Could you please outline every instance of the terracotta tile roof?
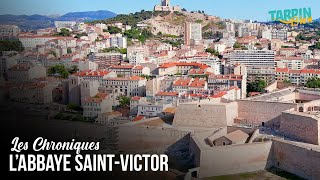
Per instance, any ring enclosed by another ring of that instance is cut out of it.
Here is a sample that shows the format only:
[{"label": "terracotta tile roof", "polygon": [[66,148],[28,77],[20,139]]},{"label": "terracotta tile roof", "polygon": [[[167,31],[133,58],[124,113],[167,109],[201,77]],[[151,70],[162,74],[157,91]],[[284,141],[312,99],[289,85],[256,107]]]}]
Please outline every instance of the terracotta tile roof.
[{"label": "terracotta tile roof", "polygon": [[87,70],[85,71],[78,72],[73,74],[75,76],[85,77],[94,76],[99,76],[101,77],[106,75],[110,73],[112,71],[100,70],[95,71]]},{"label": "terracotta tile roof", "polygon": [[180,94],[177,92],[159,92],[154,96],[177,96]]},{"label": "terracotta tile roof", "polygon": [[206,79],[203,78],[199,79],[200,78],[195,78],[190,84],[189,86],[192,87],[204,87],[206,82]]},{"label": "terracotta tile roof", "polygon": [[105,99],[107,99],[105,98],[109,95],[105,93],[96,93],[98,94],[92,97],[85,98],[85,102],[91,102],[100,103]]},{"label": "terracotta tile roof", "polygon": [[108,68],[110,69],[131,69],[135,66],[131,65],[121,65],[119,66],[112,66]]},{"label": "terracotta tile roof", "polygon": [[167,68],[177,66],[184,66],[197,67],[202,69],[210,67],[208,65],[194,62],[172,62],[170,63],[165,63],[159,66],[159,68]]},{"label": "terracotta tile roof", "polygon": [[135,96],[130,99],[134,101],[138,101],[142,98],[138,96]]},{"label": "terracotta tile roof", "polygon": [[145,80],[145,78],[137,76],[132,76],[130,77],[118,77],[110,78],[106,78],[106,80],[110,80],[121,81],[134,81]]},{"label": "terracotta tile roof", "polygon": [[139,121],[145,118],[143,117],[145,116],[136,116],[132,121],[134,122]]},{"label": "terracotta tile roof", "polygon": [[188,86],[190,83],[192,79],[193,78],[178,78],[175,82],[174,80],[173,86]]},{"label": "terracotta tile roof", "polygon": [[138,65],[134,67],[133,70],[143,70],[144,67],[140,65]]},{"label": "terracotta tile roof", "polygon": [[251,96],[255,96],[261,94],[261,92],[249,92],[250,97]]},{"label": "terracotta tile roof", "polygon": [[276,72],[282,73],[295,74],[320,74],[320,70],[318,69],[307,69],[297,70],[293,70],[286,68],[276,68]]},{"label": "terracotta tile roof", "polygon": [[227,94],[227,92],[223,91],[221,91],[209,97],[214,98],[220,98]]},{"label": "terracotta tile roof", "polygon": [[228,75],[211,75],[210,74],[209,79],[222,79],[237,80],[242,80],[242,75],[238,75],[230,74]]}]

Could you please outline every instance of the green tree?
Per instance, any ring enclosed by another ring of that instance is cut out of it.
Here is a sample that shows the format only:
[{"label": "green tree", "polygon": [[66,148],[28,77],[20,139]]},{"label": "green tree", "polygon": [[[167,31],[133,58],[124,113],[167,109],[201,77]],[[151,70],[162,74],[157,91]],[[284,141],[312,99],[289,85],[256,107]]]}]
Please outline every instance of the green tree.
[{"label": "green tree", "polygon": [[130,106],[130,97],[124,96],[123,95],[118,97],[120,107],[126,107]]},{"label": "green tree", "polygon": [[24,48],[21,42],[22,41],[16,40],[0,40],[0,52],[5,51],[17,51],[21,52],[24,51]]},{"label": "green tree", "polygon": [[110,52],[120,52],[122,54],[127,54],[127,49],[125,48],[109,47],[111,48],[106,48],[101,50],[101,52],[105,53]]},{"label": "green tree", "polygon": [[309,78],[307,81],[306,85],[305,86],[309,88],[320,88],[320,79],[318,78]]},{"label": "green tree", "polygon": [[81,33],[76,34],[75,38],[81,38],[83,36],[87,36],[89,35],[85,32]]},{"label": "green tree", "polygon": [[77,65],[74,65],[68,70],[69,74],[72,74],[78,71],[79,70]]},{"label": "green tree", "polygon": [[53,66],[48,69],[48,75],[50,75],[59,74],[61,77],[66,79],[67,77],[68,79],[69,73],[64,66],[65,65],[60,64],[56,64],[58,65]]},{"label": "green tree", "polygon": [[73,103],[69,103],[68,105],[67,103],[67,108],[71,110],[80,111],[81,109],[82,108],[78,105]]},{"label": "green tree", "polygon": [[63,36],[68,37],[72,34],[71,33],[68,29],[64,28],[61,28],[59,33],[56,33],[56,36]]},{"label": "green tree", "polygon": [[263,80],[256,80],[247,84],[247,90],[248,94],[250,92],[262,92],[266,91],[264,90],[267,85],[265,81]]},{"label": "green tree", "polygon": [[282,82],[289,85],[293,84],[292,83],[289,79],[287,79]]},{"label": "green tree", "polygon": [[72,50],[69,46],[67,49],[67,53],[69,54],[72,53]]},{"label": "green tree", "polygon": [[234,46],[232,47],[235,48],[241,48],[241,44],[239,42],[235,42]]},{"label": "green tree", "polygon": [[149,80],[153,77],[149,75],[148,75],[143,74],[139,76],[148,80]]},{"label": "green tree", "polygon": [[122,33],[122,29],[119,28],[115,26],[109,26],[108,29],[104,29],[103,31],[105,32],[109,32],[111,34],[115,34]]},{"label": "green tree", "polygon": [[212,48],[207,48],[205,51],[215,56],[219,56],[219,52]]},{"label": "green tree", "polygon": [[315,45],[316,50],[317,49],[320,49],[320,42],[317,42]]}]

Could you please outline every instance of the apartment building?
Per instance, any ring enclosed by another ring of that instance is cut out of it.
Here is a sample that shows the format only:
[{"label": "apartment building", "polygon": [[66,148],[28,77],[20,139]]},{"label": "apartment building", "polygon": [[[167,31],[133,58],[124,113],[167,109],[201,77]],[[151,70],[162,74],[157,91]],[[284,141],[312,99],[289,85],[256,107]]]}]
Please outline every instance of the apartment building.
[{"label": "apartment building", "polygon": [[305,85],[310,78],[320,78],[320,70],[318,69],[308,69],[296,70],[292,70],[288,68],[276,68],[275,73],[276,79],[277,81],[282,82],[286,80],[288,80],[294,85],[300,86]]},{"label": "apartment building", "polygon": [[274,63],[275,57],[274,51],[266,50],[234,50],[236,51],[231,52],[230,58],[230,62],[233,63],[238,63],[243,64],[249,68],[250,67],[274,67],[275,65],[275,61]]},{"label": "apartment building", "polygon": [[123,59],[123,57],[121,53],[95,53],[93,57],[93,61],[97,63],[99,69],[105,69],[110,66],[115,65],[119,65]]},{"label": "apartment building", "polygon": [[150,68],[141,66],[141,65],[121,65],[117,66],[112,66],[108,68],[110,71],[114,71],[115,72],[119,75],[126,77],[129,76],[133,76],[150,75]]},{"label": "apartment building", "polygon": [[109,78],[103,79],[103,80],[100,86],[106,87],[109,88],[115,88],[119,89],[119,92],[124,94],[124,95],[132,97],[133,96],[139,96],[144,97],[146,93],[146,79],[138,76],[132,76],[128,77],[121,77]]},{"label": "apartment building", "polygon": [[199,23],[194,23],[186,22],[185,25],[184,29],[185,27],[184,35],[185,45],[189,45],[194,44],[194,42],[202,40],[202,25]]},{"label": "apartment building", "polygon": [[75,24],[76,26],[76,22],[74,21],[54,21],[54,24],[56,28],[72,28]]},{"label": "apartment building", "polygon": [[112,47],[123,48],[127,48],[127,38],[125,37],[111,37],[110,40],[110,46]]},{"label": "apartment building", "polygon": [[86,71],[81,71],[76,73],[69,76],[68,81],[69,101],[70,103],[74,103],[78,105],[82,105],[84,101],[85,98],[91,96],[96,93],[98,92],[98,88],[102,86],[102,83],[103,79],[113,77],[117,77],[116,73],[104,70],[100,70],[94,71],[88,70]]},{"label": "apartment building", "polygon": [[304,61],[303,57],[289,56],[290,57],[281,56],[277,56],[275,57],[276,67],[279,68],[287,68],[293,70],[299,70],[304,69],[305,65],[304,66]]},{"label": "apartment building", "polygon": [[247,81],[246,76],[240,75],[228,74],[230,75],[210,75],[208,78],[208,89],[212,92],[217,92],[229,90],[232,87],[236,87],[240,88],[241,99],[242,98],[246,98],[246,87]]},{"label": "apartment building", "polygon": [[0,25],[0,37],[8,37],[17,36],[20,32],[21,31],[19,27],[15,25]]},{"label": "apartment building", "polygon": [[177,106],[178,96],[179,98],[179,93],[177,92],[158,92],[155,96],[155,100],[156,102],[160,102],[164,104],[172,104],[173,106]]},{"label": "apartment building", "polygon": [[173,63],[165,63],[161,65],[158,67],[159,71],[159,75],[171,75],[179,73],[184,74],[188,74],[188,71],[192,69],[205,69],[209,68],[209,66],[205,64],[198,63],[192,62],[177,62]]},{"label": "apartment building", "polygon": [[52,103],[53,101],[53,90],[55,86],[52,84],[45,82],[28,82],[26,83],[17,84],[14,86],[9,88],[9,99],[13,101],[26,103],[39,104],[43,104]]},{"label": "apartment building", "polygon": [[21,63],[22,64],[17,64],[8,69],[7,74],[8,81],[14,81],[19,82],[33,80],[31,79],[37,78],[46,77],[46,68],[40,65],[36,65]]},{"label": "apartment building", "polygon": [[174,91],[180,93],[178,94],[190,93],[194,94],[198,91],[204,91],[208,89],[208,85],[206,79],[204,78],[193,78],[183,77],[179,77],[174,81],[172,86],[173,90]]},{"label": "apartment building", "polygon": [[284,29],[280,30],[274,29],[271,31],[271,35],[272,39],[279,39],[284,41],[287,40],[288,36],[288,31]]},{"label": "apartment building", "polygon": [[36,48],[38,46],[44,46],[46,42],[50,41],[51,40],[55,39],[58,37],[50,36],[38,36],[34,35],[32,36],[18,36],[18,37],[22,44],[24,48]]},{"label": "apartment building", "polygon": [[83,105],[83,116],[86,118],[91,119],[95,119],[99,116],[97,115],[108,112],[112,112],[112,102],[110,99],[110,97],[111,95],[104,93],[98,93],[94,96],[85,98],[85,101]]}]

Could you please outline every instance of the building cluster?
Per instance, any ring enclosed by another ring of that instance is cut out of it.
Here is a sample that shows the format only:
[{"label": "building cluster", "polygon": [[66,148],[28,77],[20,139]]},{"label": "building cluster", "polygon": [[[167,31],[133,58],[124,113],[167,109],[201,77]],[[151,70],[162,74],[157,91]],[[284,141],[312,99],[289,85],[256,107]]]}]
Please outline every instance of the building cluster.
[{"label": "building cluster", "polygon": [[[130,121],[124,129],[129,127],[137,130],[127,131],[126,137],[141,137],[137,143],[148,137],[148,132],[158,131],[153,136],[163,135],[173,142],[189,133],[190,154],[198,171],[198,178],[265,169],[267,163],[287,170],[285,164],[293,163],[285,158],[292,157],[281,150],[282,146],[290,146],[298,141],[307,145],[294,152],[299,152],[312,145],[319,145],[320,133],[319,115],[320,107],[320,93],[316,90],[301,88],[312,78],[320,78],[320,50],[315,47],[320,39],[301,40],[301,34],[313,37],[320,29],[293,27],[248,21],[223,19],[220,23],[220,28],[204,26],[198,21],[183,23],[184,35],[176,38],[184,42],[177,46],[172,43],[170,34],[161,38],[151,38],[142,43],[136,39],[128,38],[124,32],[134,28],[142,29],[149,28],[142,23],[134,27],[119,22],[108,24],[92,24],[69,21],[56,21],[54,28],[41,29],[34,32],[21,32],[16,25],[0,25],[0,35],[2,39],[13,38],[21,41],[24,48],[23,52],[11,51],[2,51],[0,59],[0,78],[10,100],[22,103],[48,104],[56,103],[81,107],[82,117],[102,124],[113,125],[119,123],[115,120],[123,118]],[[247,92],[247,84],[263,79],[268,86],[264,92]],[[182,11],[179,6],[170,6],[170,0],[162,0],[160,5],[155,6],[155,11]],[[226,157],[226,163],[233,170],[227,171],[213,159]],[[221,34],[223,37],[208,39],[203,36],[208,32],[207,27],[214,34]],[[240,168],[242,164],[249,161],[256,169],[246,167]],[[173,124],[163,123],[163,119],[171,119]],[[300,176],[309,178],[310,174],[301,172]],[[154,127],[143,131],[137,127]],[[285,82],[289,88],[282,87]],[[230,153],[236,160],[230,159]],[[255,153],[254,148],[261,149]],[[283,157],[279,157],[280,152]]]}]

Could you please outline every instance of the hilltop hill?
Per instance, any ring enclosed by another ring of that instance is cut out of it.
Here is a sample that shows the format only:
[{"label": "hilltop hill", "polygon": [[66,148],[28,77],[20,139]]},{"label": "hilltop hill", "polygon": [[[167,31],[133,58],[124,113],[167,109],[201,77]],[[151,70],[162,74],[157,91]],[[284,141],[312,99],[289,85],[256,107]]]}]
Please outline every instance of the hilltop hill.
[{"label": "hilltop hill", "polygon": [[168,34],[177,36],[181,36],[184,32],[184,22],[194,22],[201,23],[204,31],[213,28],[220,28],[219,23],[221,20],[219,17],[207,15],[202,13],[194,12],[185,12],[187,11],[179,12],[166,12],[144,11],[132,13],[125,15],[126,14],[121,14],[113,18],[108,18],[110,19],[95,21],[91,23],[105,23],[107,24],[117,22],[121,22],[124,24],[130,25],[135,27],[138,23],[142,23],[147,24],[151,27],[150,30],[155,36],[160,32],[163,34]]},{"label": "hilltop hill", "polygon": [[169,34],[179,36],[183,35],[184,31],[184,23],[186,22],[201,23],[204,31],[205,31],[211,28],[218,28],[217,24],[222,20],[218,17],[195,12],[191,13],[192,12],[184,12],[180,13],[178,12],[174,12],[164,16],[159,16],[153,17],[147,20],[143,21],[143,23],[150,24],[152,28],[151,33],[156,34],[160,32],[163,34]]}]

